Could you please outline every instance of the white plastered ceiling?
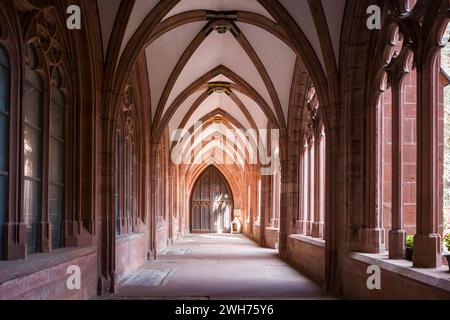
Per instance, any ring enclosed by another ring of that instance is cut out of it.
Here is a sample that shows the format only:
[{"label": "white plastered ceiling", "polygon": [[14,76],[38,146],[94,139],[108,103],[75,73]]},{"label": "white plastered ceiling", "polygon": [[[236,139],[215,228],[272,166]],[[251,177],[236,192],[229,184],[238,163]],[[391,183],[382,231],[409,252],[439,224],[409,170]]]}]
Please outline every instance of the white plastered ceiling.
[{"label": "white plastered ceiling", "polygon": [[[269,121],[269,116],[275,117],[279,124],[287,122],[293,74],[297,55],[290,47],[270,32],[257,26],[242,22],[233,22],[245,37],[269,76],[274,91],[261,75],[261,71],[229,30],[224,35],[213,30],[193,53],[178,75],[174,85],[170,88],[166,103],[160,103],[165,87],[179,60],[192,41],[202,30],[208,21],[204,20],[180,25],[162,35],[144,48],[147,62],[151,100],[152,121],[159,122],[164,117],[165,113],[181,93],[202,76],[218,66],[223,66],[245,81],[261,98],[270,111],[265,110],[261,104],[256,102],[258,97],[251,97],[239,91],[242,85],[222,74],[212,76],[207,82],[225,82],[232,83],[232,92],[243,104],[247,111],[245,115],[231,98],[224,93],[213,93],[199,105],[189,118],[186,127],[190,127],[194,123],[206,115],[217,109],[222,109],[246,128],[250,128],[253,122],[258,129],[266,128]],[[161,21],[182,13],[195,10],[226,11],[245,11],[257,14],[271,23],[277,22],[258,0],[181,0]],[[321,65],[325,68],[325,57],[314,19],[307,0],[279,0],[280,4],[285,8],[296,22],[315,52]],[[339,60],[340,40],[346,0],[321,0],[324,15],[329,32],[332,48],[337,64]],[[159,0],[136,0],[127,23],[120,50],[121,54],[146,17],[158,4]],[[103,45],[105,56],[112,36],[114,22],[119,14],[120,0],[97,0],[102,31]],[[170,131],[177,129],[196,100],[204,93],[207,83],[203,83],[203,88],[192,93],[181,103],[170,118],[168,125]],[[155,118],[157,109],[160,104],[160,118]],[[247,118],[249,114],[252,121]]]}]

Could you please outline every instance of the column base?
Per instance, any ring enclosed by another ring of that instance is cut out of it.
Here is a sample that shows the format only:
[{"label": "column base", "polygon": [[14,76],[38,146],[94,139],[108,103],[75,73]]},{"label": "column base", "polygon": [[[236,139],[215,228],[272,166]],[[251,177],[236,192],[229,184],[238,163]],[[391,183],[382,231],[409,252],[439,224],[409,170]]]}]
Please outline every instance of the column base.
[{"label": "column base", "polygon": [[[6,251],[3,258],[9,261],[26,259],[27,253],[27,232],[26,225],[23,223],[15,224],[17,223],[7,223],[4,227],[4,232],[5,232],[4,236],[6,241]],[[11,241],[11,239],[19,238],[18,242]]]},{"label": "column base", "polygon": [[322,222],[313,222],[312,225],[312,237],[315,238],[323,238],[324,234],[324,223]]},{"label": "column base", "polygon": [[307,222],[302,220],[298,220],[297,222],[296,220],[295,226],[296,232],[300,234],[305,234],[306,236],[307,230]]},{"label": "column base", "polygon": [[384,239],[385,231],[383,228],[364,228],[359,230],[358,237],[358,244],[356,244],[356,250],[365,253],[371,253],[376,254],[381,253],[385,251]]},{"label": "column base", "polygon": [[313,232],[313,222],[306,222],[306,230],[305,234],[308,236],[312,236]]},{"label": "column base", "polygon": [[40,248],[41,252],[50,252],[52,249],[52,232],[51,230],[52,228],[50,223],[46,221],[42,221],[38,223],[38,229],[41,235],[39,240],[40,242]]},{"label": "column base", "polygon": [[64,243],[66,247],[76,247],[78,248],[91,246],[96,244],[96,238],[90,233],[85,230],[84,225],[86,224],[76,221],[70,221],[65,224],[66,235],[65,233],[65,239]]},{"label": "column base", "polygon": [[68,247],[76,247],[78,248],[87,247],[91,246],[95,244],[95,240],[93,236],[91,235],[76,235],[74,236],[66,236],[65,242],[65,246]]},{"label": "column base", "polygon": [[391,230],[389,233],[389,259],[404,259],[405,257],[405,253],[406,247],[405,243],[406,239],[406,231],[404,230]]},{"label": "column base", "polygon": [[416,234],[414,238],[413,253],[413,266],[420,268],[438,268],[442,265],[441,244],[441,238],[439,234],[430,234],[426,235]]}]

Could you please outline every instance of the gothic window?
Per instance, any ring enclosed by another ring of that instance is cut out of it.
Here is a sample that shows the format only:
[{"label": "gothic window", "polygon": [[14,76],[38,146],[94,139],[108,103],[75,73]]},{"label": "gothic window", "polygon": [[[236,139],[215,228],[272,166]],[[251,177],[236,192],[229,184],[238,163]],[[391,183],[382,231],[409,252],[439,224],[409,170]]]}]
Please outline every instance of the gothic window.
[{"label": "gothic window", "polygon": [[191,209],[191,232],[231,232],[232,209],[233,205],[231,192],[225,179],[219,171],[214,167],[210,165],[201,176],[196,183],[192,194]]},{"label": "gothic window", "polygon": [[44,102],[43,85],[40,75],[34,70],[37,63],[37,56],[34,48],[28,46],[29,62],[25,67],[25,75],[23,105],[24,113],[23,152],[24,171],[23,196],[23,214],[27,230],[27,249],[28,253],[33,253],[37,252],[38,234],[38,224],[40,217],[42,205],[42,165],[43,125]]},{"label": "gothic window", "polygon": [[440,83],[441,89],[439,97],[439,102],[443,109],[441,124],[443,128],[443,136],[441,148],[442,148],[443,162],[440,167],[442,178],[442,185],[441,189],[442,195],[442,204],[443,208],[442,219],[444,242],[445,245],[444,250],[450,251],[450,239],[450,161],[450,84],[450,24],[447,26],[444,34],[442,43],[447,43],[441,52],[441,64]]},{"label": "gothic window", "polygon": [[311,87],[308,93],[306,101],[306,117],[304,121],[303,138],[303,144],[302,151],[299,163],[299,182],[300,186],[299,203],[299,220],[297,223],[298,232],[302,234],[316,238],[323,238],[324,234],[325,212],[325,153],[326,149],[325,142],[325,131],[323,122],[320,115],[319,104],[314,87]]},{"label": "gothic window", "polygon": [[10,94],[10,80],[11,74],[9,57],[6,51],[0,46],[0,260],[3,256],[3,247],[4,243],[3,238],[3,226],[6,221],[6,217],[8,210],[8,199],[9,191],[8,193],[9,157],[9,116]]},{"label": "gothic window", "polygon": [[66,135],[67,100],[68,88],[64,70],[63,55],[63,47],[60,40],[54,12],[50,9],[41,11],[36,17],[35,34],[28,42],[23,89],[23,174],[22,206],[24,222],[27,228],[27,250],[28,254],[55,249],[62,247],[64,240],[63,224],[65,212],[65,195],[66,175],[65,160],[67,133]]}]

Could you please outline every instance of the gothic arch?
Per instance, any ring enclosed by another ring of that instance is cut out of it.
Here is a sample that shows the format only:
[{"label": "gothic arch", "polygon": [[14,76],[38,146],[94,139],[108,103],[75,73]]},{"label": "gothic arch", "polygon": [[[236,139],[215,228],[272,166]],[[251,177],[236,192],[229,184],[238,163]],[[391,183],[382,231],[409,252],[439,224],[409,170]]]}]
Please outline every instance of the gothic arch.
[{"label": "gothic arch", "polygon": [[233,215],[233,208],[235,207],[234,200],[234,195],[229,183],[225,176],[219,168],[214,165],[209,165],[200,172],[195,180],[190,191],[190,195],[189,199],[190,203],[189,205],[190,211],[190,219],[189,223],[191,232],[193,231],[194,208],[192,207],[194,200],[194,194],[196,191],[200,182],[205,175],[209,175],[209,185],[211,186],[213,182],[210,180],[212,175],[217,175],[220,181],[214,181],[219,184],[224,184],[225,187],[230,194],[229,196],[230,198],[229,200],[231,204],[230,207],[231,207],[230,218],[228,223],[231,223]]}]

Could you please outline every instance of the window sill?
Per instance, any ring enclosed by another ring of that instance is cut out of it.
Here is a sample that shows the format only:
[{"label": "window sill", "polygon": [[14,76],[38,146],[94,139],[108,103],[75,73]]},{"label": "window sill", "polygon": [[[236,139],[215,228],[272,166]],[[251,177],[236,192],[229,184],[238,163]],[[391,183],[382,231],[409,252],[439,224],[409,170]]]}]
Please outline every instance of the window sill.
[{"label": "window sill", "polygon": [[271,227],[266,227],[265,229],[268,231],[274,231],[279,232],[279,228]]},{"label": "window sill", "polygon": [[116,240],[118,242],[123,241],[127,241],[132,240],[146,236],[143,234],[145,233],[128,233],[130,234],[117,235]]},{"label": "window sill", "polygon": [[393,260],[389,259],[388,254],[374,254],[352,253],[349,256],[354,260],[371,265],[378,265],[381,269],[418,282],[450,292],[450,274],[448,271],[448,266],[443,266],[437,269],[433,269],[413,268],[411,261],[405,260]]},{"label": "window sill", "polygon": [[298,234],[293,234],[288,237],[294,240],[304,242],[318,247],[325,248],[325,240],[311,237]]},{"label": "window sill", "polygon": [[96,252],[97,246],[89,246],[91,247],[79,248],[64,248],[45,253],[30,254],[26,260],[4,261],[0,261],[0,285],[8,281],[27,276],[37,272],[51,268],[81,257],[90,255]]}]

